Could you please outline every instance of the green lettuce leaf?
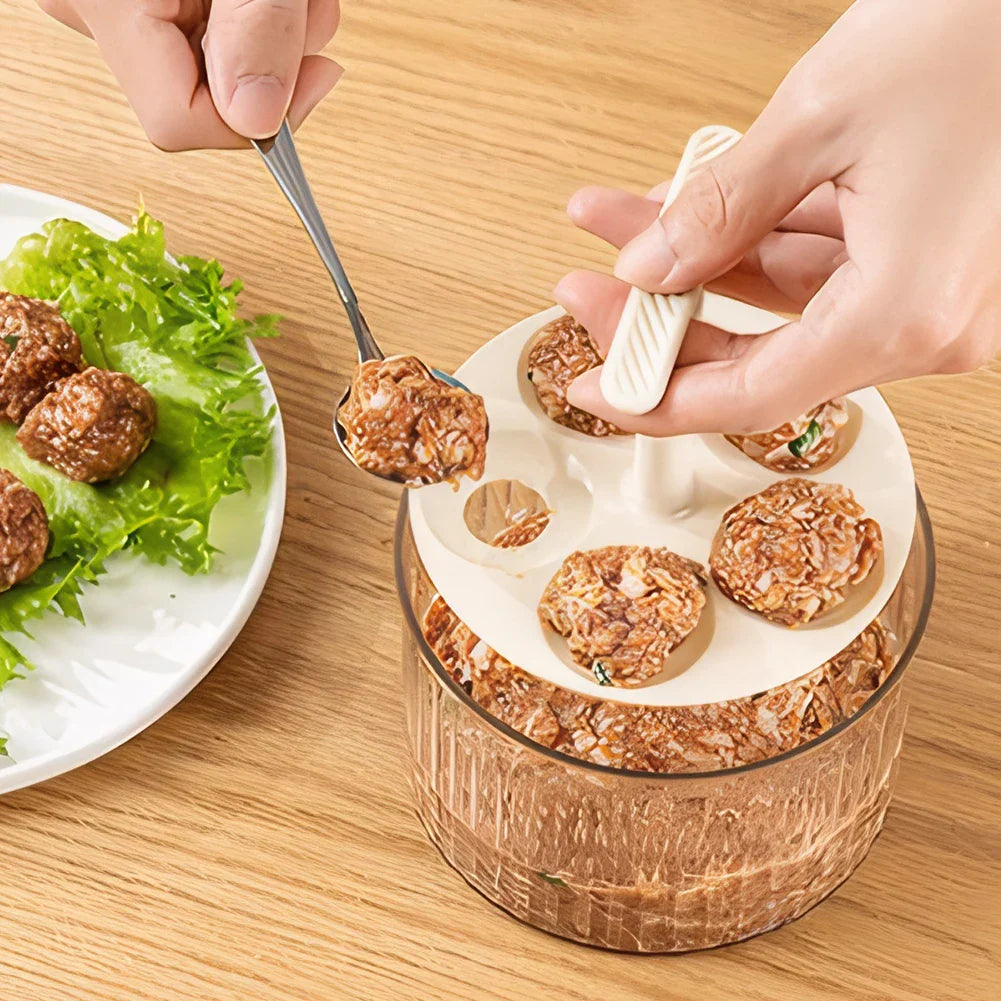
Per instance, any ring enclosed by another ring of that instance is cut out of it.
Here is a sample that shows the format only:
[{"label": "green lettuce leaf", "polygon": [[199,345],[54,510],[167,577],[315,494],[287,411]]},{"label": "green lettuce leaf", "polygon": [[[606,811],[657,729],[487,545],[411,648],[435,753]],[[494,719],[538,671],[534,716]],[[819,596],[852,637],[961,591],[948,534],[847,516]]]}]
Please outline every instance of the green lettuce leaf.
[{"label": "green lettuce leaf", "polygon": [[12,425],[0,425],[0,462],[39,494],[49,518],[51,545],[45,564],[27,581],[0,595],[0,686],[30,666],[11,638],[18,633],[29,635],[29,622],[51,611],[83,621],[79,600],[84,586],[97,584],[108,558],[128,547],[160,565],[172,560],[190,574],[209,572],[214,551],[207,538],[213,509],[225,495],[249,489],[246,460],[268,455],[274,414],[263,407],[261,382],[246,339],[276,335],[277,316],[242,319],[236,314],[241,282],[226,282],[218,261],[167,255],[162,224],[142,212],[128,234],[110,241],[79,223],[63,219],[46,223],[41,232],[23,238],[0,267],[0,289],[59,302],[64,316],[77,331],[88,363],[129,373],[151,391],[158,405],[158,426],[149,448],[125,475],[108,484],[90,485],[73,482],[49,467],[28,458],[17,443]]}]

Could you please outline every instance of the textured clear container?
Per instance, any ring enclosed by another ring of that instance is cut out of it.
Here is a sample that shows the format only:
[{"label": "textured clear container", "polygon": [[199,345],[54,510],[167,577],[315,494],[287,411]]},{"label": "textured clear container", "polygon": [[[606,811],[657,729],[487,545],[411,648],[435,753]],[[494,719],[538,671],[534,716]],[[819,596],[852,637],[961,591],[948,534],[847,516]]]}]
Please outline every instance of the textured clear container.
[{"label": "textured clear container", "polygon": [[436,593],[413,544],[405,492],[399,513],[395,538],[397,583],[404,614],[403,671],[412,783],[419,818],[446,861],[491,902],[537,928],[590,945],[634,952],[673,952],[709,948],[757,935],[798,917],[824,899],[860,865],[882,826],[892,795],[907,713],[905,673],[923,633],[934,589],[934,546],[927,512],[919,495],[916,532],[903,577],[880,617],[895,637],[896,667],[858,713],[807,744],[770,759],[724,771],[677,774],[628,772],[583,761],[538,745],[485,712],[453,680],[424,640],[419,623]]}]

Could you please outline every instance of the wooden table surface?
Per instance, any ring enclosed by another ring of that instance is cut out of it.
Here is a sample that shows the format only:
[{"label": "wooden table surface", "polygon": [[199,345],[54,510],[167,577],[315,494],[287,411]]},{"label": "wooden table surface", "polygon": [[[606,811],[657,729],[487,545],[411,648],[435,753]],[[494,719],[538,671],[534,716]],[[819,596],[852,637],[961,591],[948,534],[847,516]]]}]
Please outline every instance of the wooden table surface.
[{"label": "wooden table surface", "polygon": [[[1001,531],[1001,370],[890,387],[935,524],[939,559],[938,599],[913,674],[913,703],[899,789],[885,832],[857,874],[825,904],[789,927],[733,948],[682,957],[627,957],[574,946],[517,924],[472,892],[431,850],[416,822],[408,795],[398,686],[400,625],[391,564],[396,490],[360,475],[341,458],[328,431],[332,407],[352,369],[352,342],[328,281],[287,206],[251,152],[167,155],[149,146],[91,43],[48,21],[28,0],[5,0],[2,10],[0,179],[58,193],[126,219],[142,197],[178,250],[217,256],[247,283],[247,309],[284,313],[283,339],[262,346],[285,415],[290,459],[287,521],[274,572],[254,616],[223,661],[182,704],[132,742],[83,769],[3,798],[1,994],[12,1001],[271,999],[394,1001],[630,1000],[987,1001],[1001,993],[1001,669],[998,665]],[[514,320],[548,305],[556,278],[576,265],[609,266],[610,252],[566,222],[563,205],[576,186],[593,181],[644,189],[667,174],[691,130],[710,120],[746,127],[790,65],[844,8],[844,0],[471,0],[344,0],[345,18],[333,50],[349,70],[336,93],[301,130],[301,152],[373,326],[389,350],[413,349],[447,369]]]}]

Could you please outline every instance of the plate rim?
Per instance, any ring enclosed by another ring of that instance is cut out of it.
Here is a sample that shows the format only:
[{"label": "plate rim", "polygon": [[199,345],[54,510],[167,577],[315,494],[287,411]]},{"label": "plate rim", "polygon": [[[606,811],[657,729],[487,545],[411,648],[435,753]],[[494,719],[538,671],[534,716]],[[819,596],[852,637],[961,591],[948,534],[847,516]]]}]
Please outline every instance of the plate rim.
[{"label": "plate rim", "polygon": [[[178,675],[176,681],[122,724],[105,730],[87,742],[70,749],[43,755],[31,761],[17,762],[0,770],[0,795],[43,782],[81,767],[119,747],[148,728],[179,704],[212,670],[237,638],[254,610],[270,576],[283,528],[287,494],[287,454],[282,413],[271,379],[254,345],[248,339],[248,345],[255,361],[261,367],[260,378],[275,409],[271,440],[273,460],[267,500],[258,549],[238,595],[223,621],[215,641],[204,654]],[[51,214],[49,218],[72,217],[111,238],[129,229],[124,223],[93,208],[44,191],[0,182],[0,206],[7,197],[17,197],[36,202]]]}]

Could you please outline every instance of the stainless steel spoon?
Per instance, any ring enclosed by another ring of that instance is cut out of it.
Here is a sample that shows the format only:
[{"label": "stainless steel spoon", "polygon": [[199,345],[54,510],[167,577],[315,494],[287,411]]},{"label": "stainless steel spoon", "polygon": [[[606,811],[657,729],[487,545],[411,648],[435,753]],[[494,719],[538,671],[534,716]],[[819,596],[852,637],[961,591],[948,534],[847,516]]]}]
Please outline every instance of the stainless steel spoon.
[{"label": "stainless steel spoon", "polygon": [[[360,362],[376,359],[381,361],[385,356],[376,341],[360,309],[356,295],[340,261],[331,238],[319,212],[298,156],[291,131],[286,121],[275,136],[269,139],[252,141],[267,167],[297,214],[333,280],[354,332]],[[338,417],[350,394],[350,384],[337,406],[333,424],[334,433],[343,452],[354,465],[359,465],[347,445],[346,432]],[[436,369],[428,369],[434,377],[451,386],[468,391],[467,387],[454,377]]]}]

